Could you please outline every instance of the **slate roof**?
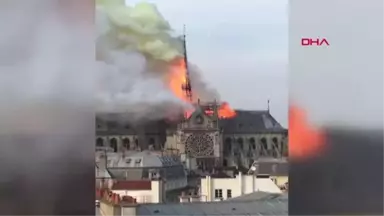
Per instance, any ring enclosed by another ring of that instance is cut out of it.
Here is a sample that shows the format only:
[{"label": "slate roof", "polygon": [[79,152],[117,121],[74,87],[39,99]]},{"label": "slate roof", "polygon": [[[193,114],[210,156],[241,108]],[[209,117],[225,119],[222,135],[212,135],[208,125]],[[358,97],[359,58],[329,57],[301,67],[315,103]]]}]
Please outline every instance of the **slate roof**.
[{"label": "slate roof", "polygon": [[283,132],[287,130],[282,127],[270,113],[269,111],[263,111],[265,110],[260,111],[240,110],[236,110],[237,115],[235,117],[227,119],[220,119],[219,123],[220,127],[224,130],[224,133],[232,133],[236,134],[243,133],[270,132]]},{"label": "slate roof", "polygon": [[289,165],[288,161],[276,160],[267,160],[263,161],[260,161],[256,164],[258,164],[258,174],[265,174],[279,176],[288,176],[289,174]]},{"label": "slate roof", "polygon": [[256,192],[255,192],[232,198],[225,200],[223,201],[225,202],[240,201],[244,201],[261,200],[269,200],[279,198],[283,196],[282,194],[275,194],[266,192],[258,191]]},{"label": "slate roof", "polygon": [[120,153],[108,153],[108,170],[111,175],[116,178],[123,178],[133,180],[148,178],[149,170],[154,169],[160,169],[165,170],[165,174],[160,177],[166,177],[167,179],[178,178],[182,178],[186,177],[184,167],[179,158],[168,155],[162,155],[158,153],[152,151],[148,151],[136,152],[131,152],[127,151],[124,156]]},{"label": "slate roof", "polygon": [[[279,122],[271,115],[269,111],[265,110],[251,111],[253,110],[236,110],[237,115],[235,117],[226,119],[219,119],[219,125],[221,129],[223,129],[224,133],[235,134],[258,133],[262,133],[266,132],[271,133],[278,133],[287,132],[287,129],[281,126]],[[123,115],[119,118],[119,114],[99,114],[96,119],[97,125],[102,124],[106,125],[106,129],[97,129],[97,135],[117,135],[136,134],[140,127],[145,131],[145,134],[159,134],[167,132],[172,133],[176,130],[176,126],[161,120],[150,122],[141,126],[135,126],[118,122],[123,118],[127,117]]]},{"label": "slate roof", "polygon": [[146,150],[148,151],[136,152],[131,152],[127,151],[124,156],[119,153],[109,153],[108,158],[109,162],[108,167],[130,168],[147,167],[156,167],[175,166],[182,165],[182,164],[179,158],[173,157],[169,155],[161,155],[155,152]]},{"label": "slate roof", "polygon": [[161,204],[143,204],[138,206],[137,211],[137,215],[192,215],[196,216],[201,215],[246,215],[251,216],[256,215],[260,216],[261,215],[288,215],[288,200],[272,199],[267,199],[263,200],[241,201],[212,202],[181,203],[175,204],[171,203]]}]

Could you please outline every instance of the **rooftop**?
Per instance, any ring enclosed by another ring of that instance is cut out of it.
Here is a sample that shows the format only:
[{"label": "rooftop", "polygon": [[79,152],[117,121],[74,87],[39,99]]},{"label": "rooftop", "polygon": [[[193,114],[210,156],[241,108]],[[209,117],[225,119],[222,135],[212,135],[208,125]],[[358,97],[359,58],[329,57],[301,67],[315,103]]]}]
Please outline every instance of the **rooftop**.
[{"label": "rooftop", "polygon": [[[273,132],[281,133],[287,131],[270,113],[268,110],[236,110],[236,116],[232,118],[219,119],[219,125],[224,131],[224,133],[238,133]],[[176,130],[175,124],[166,123],[165,121],[156,121],[150,122],[145,125],[138,126],[119,123],[119,119],[127,119],[127,116],[123,114],[99,114],[96,119],[97,125],[97,135],[105,135],[112,134],[116,135],[137,134],[138,130],[143,130],[147,134],[158,134],[163,133],[164,128],[166,128],[170,131]]]},{"label": "rooftop", "polygon": [[264,199],[266,200],[236,201],[214,202],[178,203],[180,204],[145,204],[139,205],[137,211],[137,215],[206,215],[246,215],[250,216],[257,215],[288,215],[288,200],[280,199]]},{"label": "rooftop", "polygon": [[[144,151],[140,152],[134,151],[129,151],[122,153],[113,153],[111,152],[107,153],[107,158],[108,162],[107,163],[109,168],[127,168],[150,167],[158,167],[173,166],[182,165],[181,161],[177,158],[169,155],[162,155],[156,152],[150,151]],[[97,162],[101,157],[105,157],[101,151],[96,157]]]}]

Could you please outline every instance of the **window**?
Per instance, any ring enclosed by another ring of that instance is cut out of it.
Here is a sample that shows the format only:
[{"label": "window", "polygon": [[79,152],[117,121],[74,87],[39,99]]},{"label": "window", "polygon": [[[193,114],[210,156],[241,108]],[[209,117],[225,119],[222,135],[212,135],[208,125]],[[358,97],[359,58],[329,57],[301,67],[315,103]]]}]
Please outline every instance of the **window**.
[{"label": "window", "polygon": [[232,198],[232,193],[231,189],[227,189],[227,198]]},{"label": "window", "polygon": [[222,198],[223,197],[222,194],[222,189],[215,189],[215,198]]},{"label": "window", "polygon": [[129,159],[126,159],[126,163],[129,164],[131,163],[131,158],[127,158]]}]

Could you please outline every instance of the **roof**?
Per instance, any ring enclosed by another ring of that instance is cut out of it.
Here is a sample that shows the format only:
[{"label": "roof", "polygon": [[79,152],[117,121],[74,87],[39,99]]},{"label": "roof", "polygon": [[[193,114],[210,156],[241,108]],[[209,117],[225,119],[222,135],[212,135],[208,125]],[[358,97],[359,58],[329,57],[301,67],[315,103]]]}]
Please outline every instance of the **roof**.
[{"label": "roof", "polygon": [[[219,124],[225,133],[260,133],[264,132],[277,133],[286,132],[287,130],[281,126],[268,110],[235,110],[237,114],[235,117],[226,119],[219,119]],[[97,126],[96,133],[101,136],[106,135],[122,135],[137,134],[138,129],[145,131],[145,135],[172,133],[177,129],[176,123],[168,123],[163,120],[147,122],[145,125],[137,125],[126,123],[120,123],[121,119],[127,119],[126,114],[98,114],[96,118]]]},{"label": "roof", "polygon": [[108,170],[105,168],[99,167],[96,163],[95,166],[95,177],[98,178],[111,178],[111,176]]},{"label": "roof", "polygon": [[155,167],[178,166],[182,164],[179,158],[168,155],[162,155],[152,151],[148,151],[136,152],[130,152],[128,151],[123,154],[121,153],[108,153],[108,168],[128,168],[149,167]]},{"label": "roof", "polygon": [[289,174],[289,165],[288,161],[278,160],[266,160],[264,161],[262,160],[257,162],[258,167],[257,168],[258,171],[256,172],[259,174],[265,174],[277,176],[288,176]]},{"label": "roof", "polygon": [[181,203],[175,204],[168,203],[166,204],[143,204],[139,205],[137,211],[137,215],[205,215],[252,215],[288,215],[288,200],[270,199],[272,200],[263,200],[241,201],[212,202]]},{"label": "roof", "polygon": [[261,200],[274,199],[282,196],[282,194],[275,194],[266,192],[258,191],[256,192],[255,192],[236,197],[230,199],[224,200],[224,202],[239,201],[244,201]]},{"label": "roof", "polygon": [[269,111],[265,111],[263,110],[259,111],[243,110],[236,110],[236,116],[232,118],[224,119],[220,119],[219,123],[221,128],[224,130],[224,133],[245,133],[266,132],[284,132],[287,130],[282,127],[270,113]]},{"label": "roof", "polygon": [[136,180],[131,180],[129,181],[118,181],[114,183],[111,189],[114,190],[151,190],[151,181],[149,180],[140,180],[134,181]]},{"label": "roof", "polygon": [[154,134],[165,133],[164,125],[167,124],[163,120],[153,121],[149,121],[145,124],[140,125],[128,122],[124,122],[124,120],[129,119],[129,116],[125,114],[97,114],[96,119],[96,131],[97,135],[108,135],[112,134],[117,135],[128,135],[137,134],[141,130],[145,131],[145,135]]}]

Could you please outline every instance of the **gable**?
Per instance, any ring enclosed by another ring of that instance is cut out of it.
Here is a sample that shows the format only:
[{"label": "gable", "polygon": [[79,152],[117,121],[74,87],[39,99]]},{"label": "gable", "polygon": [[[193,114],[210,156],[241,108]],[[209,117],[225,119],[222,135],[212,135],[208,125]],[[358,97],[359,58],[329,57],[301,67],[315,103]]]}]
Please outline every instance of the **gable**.
[{"label": "gable", "polygon": [[203,129],[210,128],[214,127],[215,123],[214,117],[207,115],[201,108],[197,108],[191,115],[187,120],[185,124],[184,123],[184,128],[186,127],[190,129]]}]

